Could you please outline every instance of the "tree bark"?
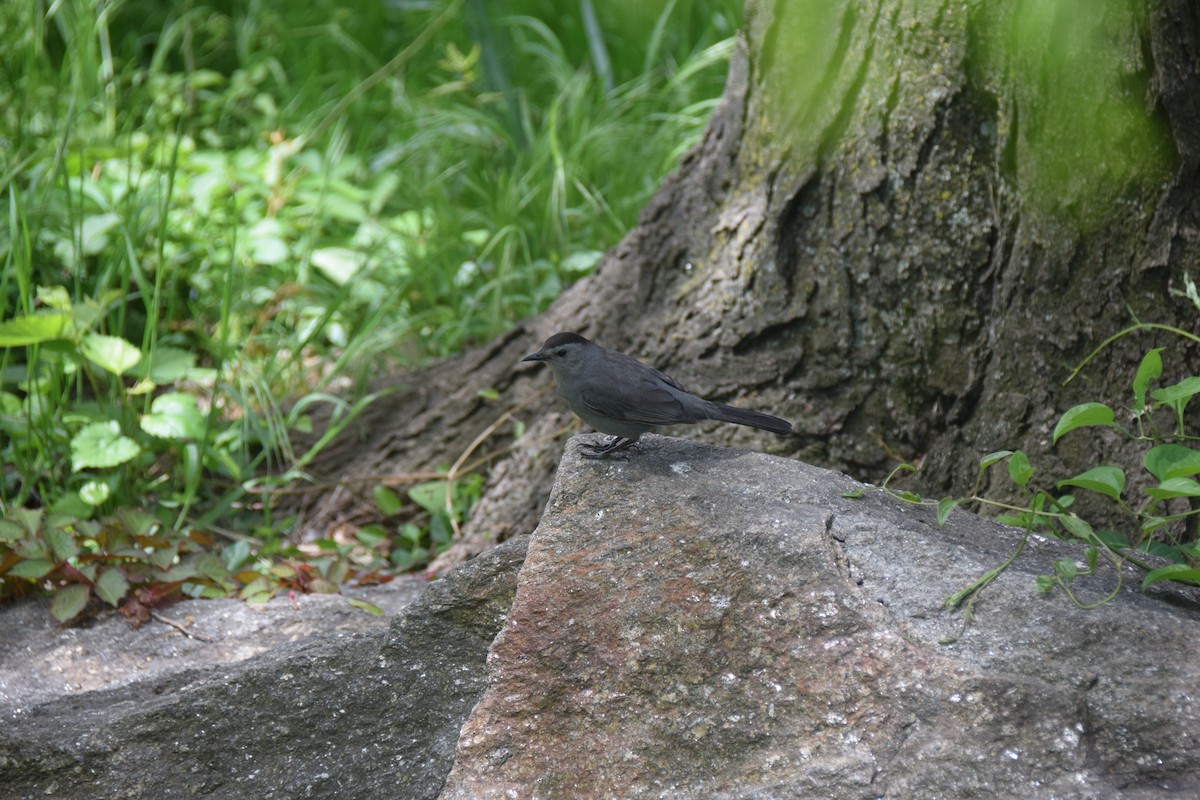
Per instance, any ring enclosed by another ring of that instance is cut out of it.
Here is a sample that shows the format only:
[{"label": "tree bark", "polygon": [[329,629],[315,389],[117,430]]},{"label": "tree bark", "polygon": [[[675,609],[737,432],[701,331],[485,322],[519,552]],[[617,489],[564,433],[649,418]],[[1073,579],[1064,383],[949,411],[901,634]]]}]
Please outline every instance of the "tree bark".
[{"label": "tree bark", "polygon": [[[1080,401],[1126,404],[1132,375],[1147,348],[1164,346],[1165,381],[1196,373],[1200,358],[1176,336],[1139,334],[1119,339],[1066,387],[1062,381],[1102,339],[1138,320],[1197,330],[1197,309],[1177,294],[1186,272],[1200,273],[1200,14],[1196,0],[1112,0],[1042,4],[879,0],[750,0],[745,36],[704,139],[663,184],[632,232],[546,312],[482,348],[395,382],[406,388],[374,405],[362,423],[352,465],[339,449],[323,468],[360,489],[326,493],[304,509],[310,529],[371,519],[370,476],[402,475],[450,463],[511,406],[528,427],[515,442],[506,424],[481,447],[498,454],[463,541],[438,567],[535,526],[570,419],[553,396],[549,372],[516,365],[554,331],[573,330],[654,364],[704,396],[767,411],[792,420],[799,434],[790,441],[734,426],[708,426],[697,437],[790,455],[878,483],[900,462],[921,463],[920,489],[931,494],[969,492],[983,453],[1022,448],[1043,473],[1061,479],[1103,462],[1138,468],[1141,456],[1115,437],[1072,435],[1053,447],[1050,434],[1060,413]],[[984,488],[1001,499],[1012,493],[1005,478]],[[504,400],[490,403],[477,392],[496,388]]]}]

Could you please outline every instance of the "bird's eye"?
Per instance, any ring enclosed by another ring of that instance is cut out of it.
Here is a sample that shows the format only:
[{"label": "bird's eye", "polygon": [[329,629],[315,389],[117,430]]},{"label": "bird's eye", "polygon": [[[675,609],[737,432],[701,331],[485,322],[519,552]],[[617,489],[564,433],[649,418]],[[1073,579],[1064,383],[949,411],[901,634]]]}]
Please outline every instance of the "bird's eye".
[{"label": "bird's eye", "polygon": [[563,357],[566,353],[566,349],[564,348],[560,348],[556,350],[554,354],[559,357]]}]

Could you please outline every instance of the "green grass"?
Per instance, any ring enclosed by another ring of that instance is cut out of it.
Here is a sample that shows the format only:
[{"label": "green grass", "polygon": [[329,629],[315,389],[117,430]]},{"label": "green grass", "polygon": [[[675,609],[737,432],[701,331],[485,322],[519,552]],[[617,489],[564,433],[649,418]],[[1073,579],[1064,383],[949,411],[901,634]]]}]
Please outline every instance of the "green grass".
[{"label": "green grass", "polygon": [[[0,7],[0,219],[0,598],[43,589],[71,589],[56,613],[72,617],[92,595],[128,607],[136,588],[162,586],[167,571],[187,593],[262,596],[283,586],[327,588],[346,578],[350,553],[357,573],[417,564],[442,545],[460,510],[440,521],[426,487],[397,504],[382,498],[392,523],[363,532],[356,542],[324,542],[323,560],[302,559],[261,489],[264,474],[299,479],[309,454],[290,452],[289,438],[316,404],[333,403],[343,425],[370,400],[353,391],[374,371],[406,367],[486,339],[542,309],[622,237],[661,178],[698,137],[721,90],[741,3],[728,0],[559,4],[529,0],[355,4],[90,2],[21,0]],[[442,485],[468,503],[478,488],[457,474]]]}]

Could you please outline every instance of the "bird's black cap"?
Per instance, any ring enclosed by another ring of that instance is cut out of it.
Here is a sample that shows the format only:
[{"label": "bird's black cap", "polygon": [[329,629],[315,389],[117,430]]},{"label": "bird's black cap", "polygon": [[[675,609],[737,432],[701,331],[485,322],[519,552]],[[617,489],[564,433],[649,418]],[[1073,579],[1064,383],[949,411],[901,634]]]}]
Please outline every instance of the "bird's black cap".
[{"label": "bird's black cap", "polygon": [[561,332],[551,336],[550,338],[546,340],[542,347],[538,352],[526,356],[520,361],[545,361],[547,351],[566,344],[576,343],[591,344],[590,341],[576,333],[572,332]]}]

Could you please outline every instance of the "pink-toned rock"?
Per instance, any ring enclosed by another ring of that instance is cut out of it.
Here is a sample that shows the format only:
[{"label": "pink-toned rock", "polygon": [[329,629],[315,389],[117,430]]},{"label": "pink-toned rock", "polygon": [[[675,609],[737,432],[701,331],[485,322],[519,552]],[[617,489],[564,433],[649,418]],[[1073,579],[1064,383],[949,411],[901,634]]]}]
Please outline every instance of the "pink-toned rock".
[{"label": "pink-toned rock", "polygon": [[520,574],[514,606],[488,657],[492,683],[464,725],[443,799],[548,798],[1002,797],[1117,797],[1134,786],[1145,795],[1197,787],[1191,719],[1200,711],[1188,666],[1165,670],[1159,660],[1182,656],[1182,643],[1200,641],[1197,612],[1128,591],[1099,611],[1081,612],[1061,596],[1037,596],[1032,575],[1048,571],[1051,559],[1077,551],[1061,543],[1031,542],[1026,555],[983,593],[971,626],[959,614],[939,613],[942,600],[1006,558],[1022,534],[961,512],[940,530],[928,512],[869,492],[860,500],[841,496],[859,485],[839,475],[791,461],[650,436],[626,461],[581,461],[571,445]]}]

